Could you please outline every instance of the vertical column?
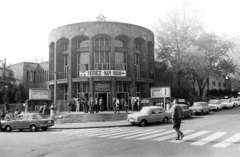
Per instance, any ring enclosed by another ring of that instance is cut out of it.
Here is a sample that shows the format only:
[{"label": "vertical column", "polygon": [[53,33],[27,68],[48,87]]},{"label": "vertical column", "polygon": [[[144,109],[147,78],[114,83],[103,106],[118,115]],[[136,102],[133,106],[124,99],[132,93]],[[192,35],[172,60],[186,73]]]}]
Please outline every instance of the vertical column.
[{"label": "vertical column", "polygon": [[136,96],[135,87],[136,89],[136,80],[134,70],[134,56],[135,58],[134,53],[135,53],[134,44],[134,38],[131,38],[129,42],[129,46],[128,59],[127,64],[128,62],[128,76],[132,77],[132,81],[129,85],[129,91],[131,96]]},{"label": "vertical column", "polygon": [[[94,70],[94,42],[92,37],[90,38],[89,36],[89,69],[87,70]],[[94,95],[93,84],[93,78],[91,77],[87,80],[89,80],[89,98]]]},{"label": "vertical column", "polygon": [[70,101],[72,97],[72,51],[73,53],[72,48],[71,42],[72,43],[70,39],[68,42],[68,47],[69,45],[68,50],[69,48],[68,60],[68,64],[69,68],[68,73],[68,101]]},{"label": "vertical column", "polygon": [[[111,45],[109,46],[111,46],[110,49],[110,70],[115,70],[115,36],[112,36],[111,43],[110,41]],[[114,97],[118,96],[116,94],[116,78],[114,77],[112,77],[111,82],[111,92],[110,90],[111,94],[110,92],[111,97],[110,98],[110,102],[111,106],[115,105],[113,103],[113,97]]]},{"label": "vertical column", "polygon": [[[57,96],[56,91],[57,93],[57,65],[56,67],[57,61],[57,44],[58,43],[54,44],[54,50],[53,48],[54,54],[54,105],[56,105],[57,101],[56,103]],[[40,75],[41,77],[40,71],[39,73],[39,82],[41,82]]]}]

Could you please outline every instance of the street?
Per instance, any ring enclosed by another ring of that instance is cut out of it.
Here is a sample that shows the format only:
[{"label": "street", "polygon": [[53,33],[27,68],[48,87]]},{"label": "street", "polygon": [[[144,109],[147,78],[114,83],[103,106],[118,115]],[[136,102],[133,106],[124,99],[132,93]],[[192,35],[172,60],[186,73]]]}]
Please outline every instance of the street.
[{"label": "street", "polygon": [[44,131],[35,132],[25,131],[21,132],[15,131],[8,133],[4,132],[0,132],[1,141],[0,146],[1,157],[51,157],[82,156],[86,157],[99,156],[97,157],[105,156],[109,157],[114,156],[135,156],[150,157],[154,156],[175,157],[224,157],[238,157],[240,152],[240,127],[239,123],[240,115],[240,109],[239,107],[216,112],[212,112],[208,115],[202,115],[194,116],[189,119],[183,119],[181,129],[185,136],[182,141],[175,141],[176,135],[172,127],[172,123],[166,124],[161,123],[149,125],[145,127],[132,126],[128,127],[95,128],[87,129],[67,129],[63,130],[59,129],[53,129],[43,132]]}]

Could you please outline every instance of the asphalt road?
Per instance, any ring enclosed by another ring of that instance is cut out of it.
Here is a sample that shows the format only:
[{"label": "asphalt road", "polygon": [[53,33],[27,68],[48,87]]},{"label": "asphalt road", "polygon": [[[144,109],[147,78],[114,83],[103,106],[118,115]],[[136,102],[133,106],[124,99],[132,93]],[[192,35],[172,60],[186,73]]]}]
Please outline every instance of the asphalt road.
[{"label": "asphalt road", "polygon": [[201,115],[192,117],[192,118],[183,120],[181,130],[186,133],[182,141],[174,141],[176,135],[172,128],[172,124],[161,124],[161,123],[150,125],[146,127],[139,127],[135,126],[127,127],[105,128],[81,129],[55,130],[50,130],[45,132],[41,131],[37,132],[24,131],[22,132],[14,131],[10,133],[0,132],[0,157],[75,157],[79,156],[84,157],[113,157],[111,156],[150,157],[158,156],[167,157],[240,157],[240,127],[239,123],[240,115],[240,107],[216,112],[212,112],[208,115],[201,116]]}]

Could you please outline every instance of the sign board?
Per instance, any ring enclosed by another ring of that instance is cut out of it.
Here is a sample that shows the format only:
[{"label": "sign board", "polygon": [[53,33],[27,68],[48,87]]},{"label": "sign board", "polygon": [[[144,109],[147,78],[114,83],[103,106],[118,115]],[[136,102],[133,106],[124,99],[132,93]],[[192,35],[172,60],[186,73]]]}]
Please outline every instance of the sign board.
[{"label": "sign board", "polygon": [[151,90],[151,98],[160,98],[171,97],[171,92],[170,87],[152,87]]},{"label": "sign board", "polygon": [[111,76],[122,77],[126,76],[126,71],[124,70],[90,70],[83,72],[79,71],[79,77],[85,77],[100,76]]},{"label": "sign board", "polygon": [[110,84],[108,83],[95,83],[95,91],[110,91]]},{"label": "sign board", "polygon": [[185,99],[178,99],[178,102],[185,102]]},{"label": "sign board", "polygon": [[45,100],[49,100],[50,98],[50,91],[47,89],[29,89],[29,100],[40,100],[44,99]]},{"label": "sign board", "polygon": [[147,104],[151,101],[148,99],[142,98],[141,101],[141,103],[147,103]]}]

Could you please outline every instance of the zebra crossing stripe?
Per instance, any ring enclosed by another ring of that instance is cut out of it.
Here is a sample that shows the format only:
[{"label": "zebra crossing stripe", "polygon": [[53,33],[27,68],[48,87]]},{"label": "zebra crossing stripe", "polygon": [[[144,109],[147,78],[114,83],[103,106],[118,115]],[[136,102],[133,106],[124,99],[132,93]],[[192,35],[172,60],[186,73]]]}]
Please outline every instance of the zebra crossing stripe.
[{"label": "zebra crossing stripe", "polygon": [[181,142],[189,140],[200,136],[205,134],[209,132],[210,131],[199,131],[201,132],[197,132],[197,133],[186,136],[181,140],[173,140],[169,142],[177,143],[181,143]]},{"label": "zebra crossing stripe", "polygon": [[136,131],[132,133],[120,135],[111,137],[109,138],[118,138],[127,136],[131,135],[135,135],[141,133],[143,133],[148,132],[153,130],[151,128],[150,130]]},{"label": "zebra crossing stripe", "polygon": [[171,131],[168,131],[157,134],[152,135],[139,138],[136,139],[138,140],[143,140],[152,138],[164,135],[169,134],[176,131],[172,130],[169,130]]},{"label": "zebra crossing stripe", "polygon": [[88,136],[96,136],[100,135],[111,134],[122,131],[129,131],[130,129],[125,130],[121,129],[112,129],[110,130],[98,131],[98,132],[84,133]]},{"label": "zebra crossing stripe", "polygon": [[191,145],[195,145],[200,146],[208,143],[226,134],[226,132],[218,132],[214,134],[205,138],[195,142],[191,143]]},{"label": "zebra crossing stripe", "polygon": [[96,132],[97,130],[96,129],[94,130],[95,129],[90,130],[86,130],[82,129],[84,130],[72,130],[68,132],[61,132],[60,134],[74,135],[75,134],[85,133],[88,132],[88,133],[91,132]]},{"label": "zebra crossing stripe", "polygon": [[123,130],[119,132],[114,132],[106,135],[100,136],[97,137],[110,137],[111,136],[124,134],[129,133],[136,132],[136,130]]},{"label": "zebra crossing stripe", "polygon": [[[172,138],[176,137],[176,134],[171,134],[171,135],[160,137],[162,138],[153,139],[153,141],[161,141]],[[193,130],[186,130],[181,132],[185,133],[183,134],[185,134],[195,131]]]},{"label": "zebra crossing stripe", "polygon": [[[70,134],[70,133],[78,131],[79,132],[84,130],[76,130],[70,129],[72,130],[67,130],[56,132],[51,133],[54,134]],[[88,131],[94,130],[92,129],[90,130],[89,128]],[[86,132],[86,130],[83,131]]]},{"label": "zebra crossing stripe", "polygon": [[156,133],[164,131],[165,130],[157,130],[155,131],[149,132],[141,134],[130,136],[123,138],[121,139],[129,139],[143,136]]},{"label": "zebra crossing stripe", "polygon": [[240,139],[240,134],[235,134],[235,135],[219,143],[214,145],[213,147],[221,148],[225,148],[229,146],[235,142],[239,141]]}]

